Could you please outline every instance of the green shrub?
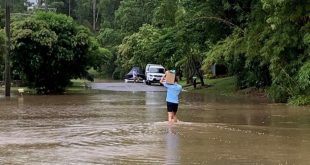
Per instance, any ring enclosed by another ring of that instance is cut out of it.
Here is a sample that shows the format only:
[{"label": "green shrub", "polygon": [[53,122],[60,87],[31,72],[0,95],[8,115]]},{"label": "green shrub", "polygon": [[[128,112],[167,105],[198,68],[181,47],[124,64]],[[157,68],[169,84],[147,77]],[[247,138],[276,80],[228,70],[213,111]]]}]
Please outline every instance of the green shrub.
[{"label": "green shrub", "polygon": [[71,78],[78,78],[87,77],[87,68],[89,60],[88,54],[91,46],[89,31],[86,28],[76,25],[72,18],[61,14],[49,13],[43,12],[45,13],[38,13],[26,19],[13,22],[12,27],[12,56],[13,70],[23,79],[27,81],[30,88],[34,88],[39,93],[47,94],[52,93],[62,93],[69,84]]},{"label": "green shrub", "polygon": [[270,98],[275,102],[286,103],[289,97],[289,95],[287,91],[288,90],[286,90],[280,86],[278,85],[274,85],[274,84],[269,88],[267,89],[267,93],[269,97]]},{"label": "green shrub", "polygon": [[305,105],[309,105],[310,103],[310,96],[301,95],[299,96],[295,96],[289,99],[288,102],[289,104],[294,105],[300,105],[298,106]]}]

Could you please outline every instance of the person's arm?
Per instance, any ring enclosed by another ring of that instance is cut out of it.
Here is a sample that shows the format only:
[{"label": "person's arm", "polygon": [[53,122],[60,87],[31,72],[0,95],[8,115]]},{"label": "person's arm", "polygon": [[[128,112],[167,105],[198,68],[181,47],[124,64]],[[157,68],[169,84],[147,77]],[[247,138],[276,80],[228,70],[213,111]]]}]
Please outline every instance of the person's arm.
[{"label": "person's arm", "polygon": [[166,75],[165,75],[161,77],[160,82],[162,84],[166,82],[164,82]]}]

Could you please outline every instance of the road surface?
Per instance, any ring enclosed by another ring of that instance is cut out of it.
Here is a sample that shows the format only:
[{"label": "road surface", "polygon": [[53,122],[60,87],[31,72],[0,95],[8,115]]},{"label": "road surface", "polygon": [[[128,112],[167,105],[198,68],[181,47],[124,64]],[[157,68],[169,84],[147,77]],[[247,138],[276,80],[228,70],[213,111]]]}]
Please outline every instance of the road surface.
[{"label": "road surface", "polygon": [[143,83],[133,83],[113,82],[111,83],[90,83],[89,85],[91,89],[101,90],[118,91],[133,91],[131,92],[140,91],[153,92],[162,91],[166,91],[166,89],[162,86],[156,84],[154,85],[147,85]]}]

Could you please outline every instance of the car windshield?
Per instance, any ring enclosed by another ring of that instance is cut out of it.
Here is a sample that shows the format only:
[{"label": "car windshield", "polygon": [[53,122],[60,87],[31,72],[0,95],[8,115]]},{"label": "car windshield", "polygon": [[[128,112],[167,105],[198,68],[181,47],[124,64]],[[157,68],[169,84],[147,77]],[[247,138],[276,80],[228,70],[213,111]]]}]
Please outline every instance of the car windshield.
[{"label": "car windshield", "polygon": [[164,68],[149,68],[149,72],[152,73],[165,73],[165,72]]}]

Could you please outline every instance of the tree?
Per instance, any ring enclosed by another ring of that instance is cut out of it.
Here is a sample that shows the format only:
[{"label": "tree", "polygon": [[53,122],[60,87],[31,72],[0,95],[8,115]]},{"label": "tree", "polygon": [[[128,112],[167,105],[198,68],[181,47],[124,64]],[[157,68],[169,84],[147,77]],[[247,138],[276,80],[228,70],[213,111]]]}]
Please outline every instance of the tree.
[{"label": "tree", "polygon": [[5,25],[5,18],[4,20],[5,16],[5,8],[0,5],[0,28],[2,29]]},{"label": "tree", "polygon": [[[11,4],[15,4],[13,5],[12,6],[11,12],[14,13],[25,13],[23,12],[27,11],[27,6],[29,6],[30,5],[28,1],[26,0],[11,0]],[[6,1],[1,1],[4,3],[0,3],[0,10],[1,8],[3,9],[5,8],[5,4],[4,2]]]},{"label": "tree", "polygon": [[97,71],[105,76],[111,76],[114,70],[114,62],[113,55],[111,51],[105,48],[100,47],[98,42],[93,36],[91,39],[92,45],[91,43],[90,56],[91,58],[89,59],[90,65],[91,66]]},{"label": "tree", "polygon": [[115,23],[115,13],[118,9],[122,0],[101,0],[99,6],[100,4],[101,19],[100,23],[102,24],[100,26],[103,28],[112,28],[112,29],[116,28]]},{"label": "tree", "polygon": [[[255,86],[256,87],[268,87],[268,94],[275,102],[294,102],[298,104],[310,104],[309,91],[310,87],[309,74],[309,37],[310,24],[309,22],[310,16],[306,9],[310,7],[304,0],[296,1],[285,0],[281,1],[263,0],[261,1],[252,1],[249,13],[242,16],[246,18],[246,23],[239,23],[240,26],[234,28],[234,32],[224,40],[214,45],[207,54],[207,64],[212,59],[218,61],[222,60],[234,69],[232,73],[238,76],[239,86],[243,88]],[[237,18],[241,17],[243,13],[239,13]]]},{"label": "tree", "polygon": [[74,23],[73,19],[64,15],[52,13],[38,13],[24,20],[14,22],[12,26],[12,41],[13,47],[12,52],[13,68],[20,74],[21,78],[26,80],[29,84],[29,86],[36,89],[38,93],[42,93],[46,94],[53,93],[60,93],[64,92],[65,88],[69,83],[71,78],[87,77],[86,69],[87,69],[89,58],[88,54],[91,46],[89,32],[86,28],[79,26]]},{"label": "tree", "polygon": [[[263,37],[268,39],[261,48],[261,53],[264,58],[270,62],[270,73],[272,77],[272,84],[269,93],[271,97],[277,101],[285,102],[288,100],[292,100],[292,101],[301,96],[308,96],[310,95],[309,91],[310,87],[309,79],[306,75],[310,73],[308,65],[310,60],[309,55],[309,40],[307,39],[310,29],[310,15],[308,10],[309,6],[306,1],[302,0],[296,1],[291,1],[287,0],[283,1],[274,1],[266,0],[262,2],[263,9],[267,14],[265,26],[263,33]],[[310,104],[310,99],[306,101]]]},{"label": "tree", "polygon": [[6,47],[5,42],[6,38],[5,34],[3,30],[0,30],[0,56],[3,57],[3,56],[6,51]]},{"label": "tree", "polygon": [[[65,0],[66,2],[64,5],[68,12],[66,13],[71,13],[71,11],[74,11],[74,15],[73,16],[74,18],[78,18],[79,22],[86,24],[93,30],[93,32],[97,31],[99,28],[102,9],[102,5],[100,5],[106,1],[106,0],[99,1],[95,0],[82,0],[77,2],[79,3],[75,4],[74,2],[76,1],[70,0]],[[74,4],[74,8],[73,6],[72,4]],[[72,9],[75,8],[77,9]]]},{"label": "tree", "polygon": [[140,27],[144,24],[151,24],[153,17],[153,13],[156,6],[157,6],[158,0],[127,0],[125,1],[121,1],[120,7],[118,9],[115,14],[117,28],[121,29],[123,32],[127,32],[131,34],[138,31]]},{"label": "tree", "polygon": [[159,5],[155,10],[154,12],[153,21],[152,21],[154,25],[161,28],[164,27],[172,27],[176,24],[175,20],[178,8],[178,5],[177,0],[162,0]]},{"label": "tree", "polygon": [[145,67],[147,63],[162,63],[162,61],[159,61],[159,57],[158,54],[152,54],[152,48],[155,40],[156,41],[160,36],[160,31],[156,28],[150,25],[146,24],[140,28],[139,32],[135,33],[130,36],[126,37],[123,41],[123,42],[119,47],[119,55],[118,59],[121,65],[120,67],[125,69],[125,71],[130,69],[134,66],[139,66],[137,67],[143,68]]},{"label": "tree", "polygon": [[[15,4],[13,5],[11,5],[11,14],[21,13],[25,13],[27,11],[27,7],[31,5],[30,4],[27,0],[11,0],[11,4]],[[5,12],[5,0],[3,0],[2,2],[1,0],[0,7],[0,28],[3,27],[4,27],[4,22],[5,22],[4,18]]]},{"label": "tree", "polygon": [[6,38],[5,34],[1,29],[0,31],[0,58],[1,56],[0,61],[0,69],[1,71],[0,80],[3,80],[3,76],[4,74],[3,75],[4,71],[3,73],[4,69],[4,62],[2,56],[3,58],[7,50],[6,44],[6,40],[5,42]]}]

